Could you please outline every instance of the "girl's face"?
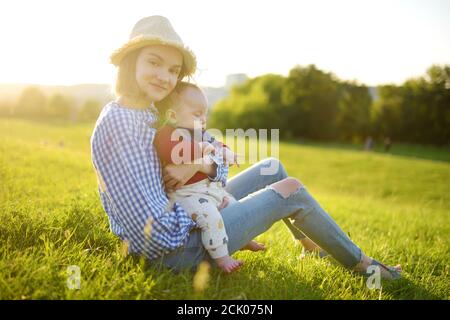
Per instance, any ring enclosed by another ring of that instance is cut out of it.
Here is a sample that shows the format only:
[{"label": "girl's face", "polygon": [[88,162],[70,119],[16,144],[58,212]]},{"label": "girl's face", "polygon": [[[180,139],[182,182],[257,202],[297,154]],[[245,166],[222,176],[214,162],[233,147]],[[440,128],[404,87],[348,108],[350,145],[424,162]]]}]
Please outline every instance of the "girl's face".
[{"label": "girl's face", "polygon": [[176,49],[170,46],[156,45],[152,45],[142,49],[139,54],[136,61],[136,81],[141,91],[145,93],[152,102],[160,101],[164,98],[175,88],[181,71],[183,60],[182,54]]}]

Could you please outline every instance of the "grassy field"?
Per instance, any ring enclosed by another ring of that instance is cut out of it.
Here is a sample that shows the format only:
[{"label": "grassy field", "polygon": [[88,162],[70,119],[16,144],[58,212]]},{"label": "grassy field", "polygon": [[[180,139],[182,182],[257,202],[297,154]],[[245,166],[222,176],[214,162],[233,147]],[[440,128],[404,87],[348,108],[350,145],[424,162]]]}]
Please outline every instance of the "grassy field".
[{"label": "grassy field", "polygon": [[[257,239],[266,243],[269,248],[265,253],[238,252],[236,256],[246,261],[241,272],[226,276],[213,269],[205,291],[194,291],[192,273],[176,274],[147,265],[144,260],[125,256],[120,242],[109,230],[107,217],[100,204],[96,187],[96,180],[90,162],[89,140],[93,124],[77,125],[49,124],[15,120],[0,119],[0,299],[450,299],[449,261],[450,257],[450,161],[450,150],[394,145],[393,154],[369,153],[341,145],[326,145],[283,143],[280,147],[280,157],[290,175],[300,179],[323,206],[366,253],[388,263],[402,263],[405,278],[393,283],[384,282],[381,290],[368,288],[364,279],[348,272],[331,260],[313,258],[299,259],[300,247],[295,244],[283,223],[278,223]],[[66,286],[69,265],[78,265],[81,271],[81,286],[79,290],[71,290]]]}]

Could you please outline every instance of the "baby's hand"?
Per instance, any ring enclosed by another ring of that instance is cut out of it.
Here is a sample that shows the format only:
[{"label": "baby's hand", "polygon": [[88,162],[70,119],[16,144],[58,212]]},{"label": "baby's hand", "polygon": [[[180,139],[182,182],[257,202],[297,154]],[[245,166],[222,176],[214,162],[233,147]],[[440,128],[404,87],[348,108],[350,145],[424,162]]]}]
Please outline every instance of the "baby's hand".
[{"label": "baby's hand", "polygon": [[223,148],[223,156],[225,164],[227,164],[231,166],[234,164],[236,164],[238,168],[239,166],[239,164],[237,160],[237,154],[236,154],[228,148],[224,147],[226,148]]},{"label": "baby's hand", "polygon": [[218,206],[218,210],[221,210],[228,206],[229,202],[230,202],[228,197],[226,195],[223,199],[222,203]]},{"label": "baby's hand", "polygon": [[210,143],[206,142],[202,141],[204,142],[199,142],[200,147],[202,151],[202,155],[204,156],[215,152],[215,147]]}]

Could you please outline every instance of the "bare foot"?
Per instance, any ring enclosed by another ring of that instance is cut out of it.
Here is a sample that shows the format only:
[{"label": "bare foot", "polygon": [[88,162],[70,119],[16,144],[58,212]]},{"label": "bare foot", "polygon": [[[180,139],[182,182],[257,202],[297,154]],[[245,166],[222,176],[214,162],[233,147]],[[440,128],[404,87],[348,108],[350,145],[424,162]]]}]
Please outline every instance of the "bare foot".
[{"label": "bare foot", "polygon": [[241,250],[248,250],[253,251],[253,252],[266,250],[266,248],[264,244],[256,242],[257,241],[252,240],[244,246]]},{"label": "bare foot", "polygon": [[[379,270],[380,270],[380,274],[383,279],[392,280],[396,279],[400,277],[401,277],[402,268],[400,264],[397,265],[392,267],[393,266],[389,266],[382,264],[381,263]],[[362,261],[353,269],[358,272],[363,272],[368,270],[369,266],[376,266],[378,265],[373,263],[374,258],[368,257],[363,254],[363,256]]]},{"label": "bare foot", "polygon": [[317,251],[317,252],[321,250],[321,248],[314,242],[310,239],[308,238],[304,238],[300,240],[299,240],[302,245],[305,249],[306,251],[310,252]]},{"label": "bare foot", "polygon": [[312,254],[315,256],[317,255],[320,258],[324,258],[330,255],[327,252],[321,248],[314,242],[310,239],[306,237],[298,241],[302,244],[303,248],[302,252],[299,259],[303,259]]},{"label": "bare foot", "polygon": [[226,273],[231,273],[237,270],[243,265],[243,261],[241,260],[236,260],[231,257],[229,255],[216,259],[215,260],[219,268]]}]

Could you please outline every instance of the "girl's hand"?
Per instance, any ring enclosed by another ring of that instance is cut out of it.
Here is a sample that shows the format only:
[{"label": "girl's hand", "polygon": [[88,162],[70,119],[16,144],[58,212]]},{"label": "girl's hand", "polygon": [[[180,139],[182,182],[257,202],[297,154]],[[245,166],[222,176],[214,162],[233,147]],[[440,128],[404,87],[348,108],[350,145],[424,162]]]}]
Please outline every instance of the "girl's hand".
[{"label": "girl's hand", "polygon": [[166,192],[170,192],[174,191],[182,186],[198,171],[202,168],[202,164],[183,164],[179,165],[169,164],[163,168],[163,177],[165,185]]},{"label": "girl's hand", "polygon": [[163,169],[163,178],[166,188],[166,192],[174,191],[185,185],[188,180],[197,172],[202,172],[209,176],[216,176],[216,166],[211,159],[207,156],[203,157],[199,163],[173,165],[175,164],[167,164]]}]

